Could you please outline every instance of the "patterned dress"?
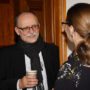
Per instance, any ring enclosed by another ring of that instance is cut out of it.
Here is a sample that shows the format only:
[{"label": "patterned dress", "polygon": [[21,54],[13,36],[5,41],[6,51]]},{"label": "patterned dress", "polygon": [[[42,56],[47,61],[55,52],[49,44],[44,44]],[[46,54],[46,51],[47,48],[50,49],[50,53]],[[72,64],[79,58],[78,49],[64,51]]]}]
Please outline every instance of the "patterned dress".
[{"label": "patterned dress", "polygon": [[69,57],[67,62],[65,62],[59,70],[58,76],[55,84],[55,89],[53,90],[90,90],[90,68],[84,66],[81,61],[78,55],[76,54],[71,54]]}]

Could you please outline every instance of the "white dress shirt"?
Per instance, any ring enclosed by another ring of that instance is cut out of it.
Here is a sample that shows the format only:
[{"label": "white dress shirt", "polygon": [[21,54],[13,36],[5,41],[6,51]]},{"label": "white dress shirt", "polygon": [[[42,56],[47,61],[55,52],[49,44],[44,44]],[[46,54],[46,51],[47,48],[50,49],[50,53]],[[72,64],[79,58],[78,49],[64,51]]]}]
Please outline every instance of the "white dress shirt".
[{"label": "white dress shirt", "polygon": [[[40,50],[39,54],[40,62],[42,69],[43,69],[41,73],[42,73],[43,81],[44,89],[47,90],[48,90],[48,86],[47,79],[46,71],[43,58],[42,53]],[[25,61],[26,71],[30,71],[31,69],[31,60],[25,53]],[[19,79],[17,82],[17,90],[23,90],[19,88]],[[32,90],[32,88],[27,88],[27,90]]]}]

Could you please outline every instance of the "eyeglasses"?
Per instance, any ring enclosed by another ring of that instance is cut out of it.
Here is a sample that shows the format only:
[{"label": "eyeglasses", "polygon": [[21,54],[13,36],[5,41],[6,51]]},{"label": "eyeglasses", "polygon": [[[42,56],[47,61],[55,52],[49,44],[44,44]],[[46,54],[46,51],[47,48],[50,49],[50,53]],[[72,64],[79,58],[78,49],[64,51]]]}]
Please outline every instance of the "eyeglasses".
[{"label": "eyeglasses", "polygon": [[63,28],[65,29],[66,27],[69,23],[67,22],[61,22]]},{"label": "eyeglasses", "polygon": [[65,32],[68,24],[70,23],[67,22],[61,22],[62,26],[62,34],[65,36],[67,36]]},{"label": "eyeglasses", "polygon": [[24,28],[16,26],[18,27],[16,28],[23,30],[21,31],[27,32],[32,29],[33,31],[39,29],[39,24],[37,25],[33,25],[30,27],[22,27]]},{"label": "eyeglasses", "polygon": [[70,24],[67,22],[60,22],[63,24]]}]

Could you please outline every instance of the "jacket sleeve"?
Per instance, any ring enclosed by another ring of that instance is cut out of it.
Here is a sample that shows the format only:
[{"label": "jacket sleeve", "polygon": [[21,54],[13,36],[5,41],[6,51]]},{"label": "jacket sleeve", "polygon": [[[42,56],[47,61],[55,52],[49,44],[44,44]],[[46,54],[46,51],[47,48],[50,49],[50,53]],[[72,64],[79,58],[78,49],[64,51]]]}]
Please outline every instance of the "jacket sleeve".
[{"label": "jacket sleeve", "polygon": [[17,79],[15,78],[13,78],[12,71],[13,70],[11,66],[12,66],[10,60],[9,61],[10,57],[8,57],[8,52],[6,52],[1,49],[0,52],[0,90],[17,90],[16,87]]}]

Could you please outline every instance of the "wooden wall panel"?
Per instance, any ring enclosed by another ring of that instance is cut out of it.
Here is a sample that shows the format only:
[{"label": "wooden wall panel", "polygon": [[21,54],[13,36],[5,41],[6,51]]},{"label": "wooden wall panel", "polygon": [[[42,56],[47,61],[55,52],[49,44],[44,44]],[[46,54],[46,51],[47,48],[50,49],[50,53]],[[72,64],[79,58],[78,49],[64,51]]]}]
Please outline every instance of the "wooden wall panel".
[{"label": "wooden wall panel", "polygon": [[19,0],[20,4],[19,2],[20,7],[19,8],[20,12],[27,11],[31,10],[29,9],[30,5],[29,7],[28,4],[26,0]]},{"label": "wooden wall panel", "polygon": [[66,0],[44,0],[43,10],[44,8],[43,12],[44,11],[43,15],[44,17],[44,28],[45,34],[44,32],[45,40],[46,42],[53,43],[57,45],[58,46],[59,46],[60,55],[59,53],[60,59],[60,65],[62,65],[67,59],[67,47],[66,40],[62,33],[62,26],[61,22],[65,20],[66,12]]},{"label": "wooden wall panel", "polygon": [[43,5],[43,0],[26,0],[28,4],[29,5],[31,10],[35,10],[40,11],[44,8],[41,7],[43,6],[42,3]]},{"label": "wooden wall panel", "polygon": [[65,21],[66,11],[66,0],[56,0],[58,1],[54,0],[54,28],[56,32],[55,38],[56,36],[56,42],[59,43],[59,47],[60,55],[59,53],[60,59],[60,65],[62,65],[67,59],[67,48],[66,39],[62,33],[62,29],[63,29],[61,22],[64,21]]},{"label": "wooden wall panel", "polygon": [[13,44],[14,44],[14,28],[13,19],[13,15],[14,15],[12,10],[13,10],[11,6],[11,3],[8,4],[4,3],[6,4],[2,3],[4,4],[0,4],[0,47],[7,46]]},{"label": "wooden wall panel", "polygon": [[42,14],[43,11],[34,10],[34,13],[36,13],[39,19],[40,25],[40,33],[42,36],[45,41],[45,37],[44,24],[43,13]]},{"label": "wooden wall panel", "polygon": [[0,4],[6,4],[4,3],[9,4],[10,2],[10,0],[0,0]]},{"label": "wooden wall panel", "polygon": [[46,28],[45,32],[46,30],[45,35],[45,41],[50,42],[52,42],[51,34],[52,30],[51,25],[51,0],[45,0],[44,5],[45,3],[44,8],[44,17],[45,15],[44,20],[45,23],[44,23],[46,27],[45,30]]},{"label": "wooden wall panel", "polygon": [[54,40],[53,27],[53,11],[52,13],[53,6],[52,8],[53,4],[52,6],[53,2],[52,4],[53,0],[44,0],[43,3],[43,9],[44,23],[44,29],[45,33],[44,31],[45,41],[51,43],[55,43]]}]

